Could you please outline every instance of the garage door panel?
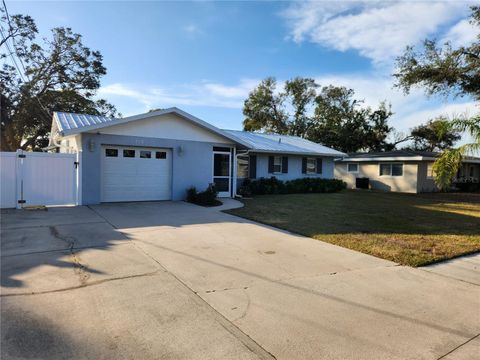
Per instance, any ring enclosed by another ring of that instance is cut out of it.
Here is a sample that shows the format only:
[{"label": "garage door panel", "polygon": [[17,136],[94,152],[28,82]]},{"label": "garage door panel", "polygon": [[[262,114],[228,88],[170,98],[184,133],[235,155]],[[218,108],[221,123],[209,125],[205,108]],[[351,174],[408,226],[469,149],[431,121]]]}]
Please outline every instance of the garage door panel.
[{"label": "garage door panel", "polygon": [[[151,148],[141,148],[110,146],[103,146],[102,153],[102,202],[129,201],[167,200],[171,199],[171,183],[172,161],[171,150],[167,149]],[[135,150],[135,157],[123,157],[123,150]],[[166,153],[166,159],[156,159],[155,154],[158,150]],[[153,158],[140,158],[140,151],[151,152]],[[109,151],[110,154],[118,154],[118,156],[106,156],[106,149],[115,149],[119,152]]]}]

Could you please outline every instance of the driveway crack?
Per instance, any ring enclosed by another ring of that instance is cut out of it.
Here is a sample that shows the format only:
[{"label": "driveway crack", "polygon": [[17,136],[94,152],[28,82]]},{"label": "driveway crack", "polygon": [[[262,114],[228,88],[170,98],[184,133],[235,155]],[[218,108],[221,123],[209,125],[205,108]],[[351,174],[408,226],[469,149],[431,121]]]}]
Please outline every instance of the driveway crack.
[{"label": "driveway crack", "polygon": [[457,346],[453,349],[436,359],[439,360],[440,360],[444,358],[455,351],[463,346],[479,337],[480,337],[480,334],[478,334],[474,336],[461,344]]},{"label": "driveway crack", "polygon": [[90,278],[90,274],[85,266],[81,262],[79,255],[74,250],[75,245],[75,241],[76,241],[74,237],[61,235],[57,228],[54,226],[50,226],[49,228],[52,235],[56,238],[67,243],[68,247],[68,251],[70,252],[70,257],[74,267],[73,269],[75,273],[78,277],[81,285],[85,285],[89,278]]}]

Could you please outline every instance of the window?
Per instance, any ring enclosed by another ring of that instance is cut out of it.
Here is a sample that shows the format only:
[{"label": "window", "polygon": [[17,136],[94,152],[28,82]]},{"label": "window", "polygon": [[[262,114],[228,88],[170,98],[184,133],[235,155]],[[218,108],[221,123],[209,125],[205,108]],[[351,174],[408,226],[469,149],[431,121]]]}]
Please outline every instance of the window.
[{"label": "window", "polygon": [[470,171],[469,176],[473,178],[474,176],[474,166],[470,166]]},{"label": "window", "polygon": [[213,151],[224,152],[230,152],[231,150],[230,148],[226,147],[220,147],[214,146],[213,149]]},{"label": "window", "polygon": [[312,174],[316,173],[316,158],[307,158],[306,167],[306,173],[308,174]]},{"label": "window", "polygon": [[273,171],[273,173],[281,173],[282,171],[282,157],[280,156],[274,156]]},{"label": "window", "polygon": [[392,168],[391,173],[392,176],[403,176],[403,164],[392,164]]},{"label": "window", "polygon": [[151,151],[140,151],[140,158],[146,158],[150,159],[151,157]]},{"label": "window", "polygon": [[156,154],[156,159],[166,159],[166,152],[164,151],[157,151]]},{"label": "window", "polygon": [[237,159],[237,177],[240,178],[248,178],[249,170],[249,157],[247,156],[239,156]]},{"label": "window", "polygon": [[123,157],[126,158],[134,158],[135,156],[135,150],[130,150],[126,149],[128,150],[123,150]]},{"label": "window", "polygon": [[380,164],[379,167],[379,172],[380,176],[403,176],[403,164],[397,164],[393,163],[395,164]]},{"label": "window", "polygon": [[108,148],[106,150],[105,148],[105,153],[106,157],[118,157],[118,149],[114,149]]},{"label": "window", "polygon": [[427,164],[427,178],[432,178],[434,177],[433,164],[432,162],[431,162]]},{"label": "window", "polygon": [[350,173],[358,173],[359,171],[358,167],[359,165],[355,163],[350,163],[348,164],[347,165],[347,171]]}]

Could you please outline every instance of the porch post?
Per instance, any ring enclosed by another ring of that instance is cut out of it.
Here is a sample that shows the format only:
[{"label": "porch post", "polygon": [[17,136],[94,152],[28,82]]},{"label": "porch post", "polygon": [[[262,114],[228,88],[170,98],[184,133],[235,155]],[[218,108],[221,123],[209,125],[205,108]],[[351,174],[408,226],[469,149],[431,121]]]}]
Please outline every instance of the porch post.
[{"label": "porch post", "polygon": [[232,193],[234,198],[236,197],[237,193],[237,161],[236,150],[236,146],[234,146],[233,149],[233,176],[232,181],[233,191]]}]

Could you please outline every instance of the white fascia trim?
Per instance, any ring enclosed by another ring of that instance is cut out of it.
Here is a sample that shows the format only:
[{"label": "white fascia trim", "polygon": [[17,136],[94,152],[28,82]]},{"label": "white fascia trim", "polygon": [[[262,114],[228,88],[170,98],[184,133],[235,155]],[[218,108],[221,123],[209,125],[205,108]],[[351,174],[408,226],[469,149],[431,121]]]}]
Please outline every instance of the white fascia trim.
[{"label": "white fascia trim", "polygon": [[428,157],[417,156],[413,157],[387,157],[365,158],[346,158],[338,159],[335,161],[342,162],[366,162],[387,161],[434,161],[438,158]]},{"label": "white fascia trim", "polygon": [[294,155],[303,156],[324,157],[337,157],[342,155],[342,153],[338,153],[334,154],[328,153],[306,152],[285,151],[281,150],[258,150],[253,148],[248,152],[254,154],[256,153],[261,154],[284,155]]}]

